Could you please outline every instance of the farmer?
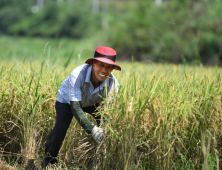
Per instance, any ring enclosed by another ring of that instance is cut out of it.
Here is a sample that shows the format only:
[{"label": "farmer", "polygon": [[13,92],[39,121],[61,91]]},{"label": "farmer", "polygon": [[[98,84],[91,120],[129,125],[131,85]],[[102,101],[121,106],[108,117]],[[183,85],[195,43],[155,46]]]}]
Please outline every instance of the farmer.
[{"label": "farmer", "polygon": [[[57,162],[56,158],[57,156],[70,124],[73,117],[74,116],[82,127],[87,133],[92,135],[94,139],[97,143],[100,143],[104,137],[104,132],[103,128],[99,127],[102,119],[101,115],[96,115],[97,108],[103,100],[101,97],[101,95],[104,99],[106,88],[108,93],[112,92],[118,92],[119,83],[111,72],[115,69],[121,71],[121,67],[115,63],[116,57],[116,51],[111,48],[107,47],[99,46],[95,51],[94,58],[91,58],[86,61],[87,64],[79,66],[73,70],[69,76],[64,80],[60,87],[58,91],[57,98],[55,103],[56,115],[56,120],[55,125],[52,131],[48,134],[47,139],[45,146],[45,152],[46,156],[41,164],[44,169],[49,163],[53,164]],[[91,114],[95,119],[98,125],[93,125],[86,116],[84,112]]]}]

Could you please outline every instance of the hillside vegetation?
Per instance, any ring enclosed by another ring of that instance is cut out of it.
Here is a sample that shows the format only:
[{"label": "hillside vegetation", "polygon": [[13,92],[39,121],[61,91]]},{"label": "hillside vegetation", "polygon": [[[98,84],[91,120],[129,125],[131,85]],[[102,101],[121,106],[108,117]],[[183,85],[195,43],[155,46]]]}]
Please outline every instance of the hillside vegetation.
[{"label": "hillside vegetation", "polygon": [[221,11],[222,1],[165,0],[161,6],[156,6],[154,1],[137,0],[127,1],[100,1],[97,12],[92,10],[92,0],[80,1],[66,1],[57,4],[55,0],[47,0],[42,10],[33,11],[34,5],[32,2],[27,0],[20,2],[16,0],[9,1],[0,1],[0,34],[5,35],[12,35],[30,37],[59,38],[69,38],[78,40],[85,39],[91,40],[92,36],[99,38],[93,43],[97,45],[101,44],[112,47],[118,51],[120,60],[131,60],[132,54],[136,60],[147,62],[172,63],[182,63],[185,61],[196,66],[200,64],[222,66],[222,54],[221,50],[222,42],[222,29],[221,24],[222,20],[220,16]]}]

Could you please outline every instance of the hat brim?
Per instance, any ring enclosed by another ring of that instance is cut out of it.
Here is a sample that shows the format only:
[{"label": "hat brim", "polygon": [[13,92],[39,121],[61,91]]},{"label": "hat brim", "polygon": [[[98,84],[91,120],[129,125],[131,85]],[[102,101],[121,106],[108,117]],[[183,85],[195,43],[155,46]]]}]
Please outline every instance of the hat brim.
[{"label": "hat brim", "polygon": [[92,63],[92,60],[97,60],[103,62],[107,64],[113,65],[114,67],[114,69],[121,71],[121,67],[118,65],[113,61],[109,59],[101,57],[96,57],[88,59],[85,63],[90,64]]}]

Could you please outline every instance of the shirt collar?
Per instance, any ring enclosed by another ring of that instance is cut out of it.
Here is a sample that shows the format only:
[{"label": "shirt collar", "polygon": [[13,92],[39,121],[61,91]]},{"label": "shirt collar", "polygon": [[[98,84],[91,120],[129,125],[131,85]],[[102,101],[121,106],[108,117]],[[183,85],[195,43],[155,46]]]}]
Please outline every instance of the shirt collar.
[{"label": "shirt collar", "polygon": [[[92,84],[91,80],[90,80],[92,68],[92,66],[90,65],[87,70],[86,75],[85,82]],[[100,87],[102,87],[102,88],[106,86],[110,86],[110,82],[108,77],[106,80],[101,83]],[[109,77],[113,77],[111,75],[111,73]]]}]

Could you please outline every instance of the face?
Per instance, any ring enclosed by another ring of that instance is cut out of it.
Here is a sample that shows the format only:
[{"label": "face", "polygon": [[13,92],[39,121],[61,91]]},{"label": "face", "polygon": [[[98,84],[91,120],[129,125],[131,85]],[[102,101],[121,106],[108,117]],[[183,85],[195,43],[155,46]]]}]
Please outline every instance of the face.
[{"label": "face", "polygon": [[101,82],[106,80],[107,76],[109,76],[113,70],[113,67],[115,66],[108,64],[95,60],[94,59],[92,65],[94,73],[94,75],[92,72],[91,80],[92,82],[96,82],[100,81]]}]

